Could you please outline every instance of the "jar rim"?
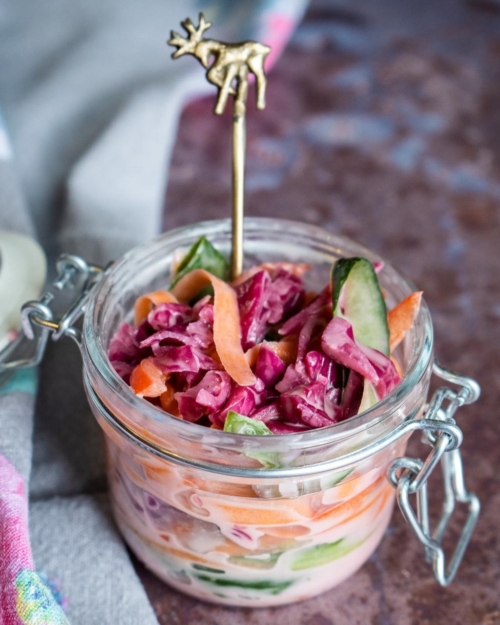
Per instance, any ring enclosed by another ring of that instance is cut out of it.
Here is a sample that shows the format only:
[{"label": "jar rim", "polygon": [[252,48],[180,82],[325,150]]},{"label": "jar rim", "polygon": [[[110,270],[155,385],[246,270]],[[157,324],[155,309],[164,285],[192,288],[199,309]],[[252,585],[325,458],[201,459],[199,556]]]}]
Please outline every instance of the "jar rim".
[{"label": "jar rim", "polygon": [[[122,401],[129,407],[158,422],[159,414],[176,432],[189,438],[207,436],[207,431],[221,443],[228,442],[233,448],[237,442],[242,444],[252,438],[267,448],[270,439],[280,438],[287,441],[287,448],[303,449],[331,443],[356,434],[378,424],[393,413],[425,375],[433,353],[433,329],[430,314],[424,299],[415,323],[416,341],[419,347],[414,353],[400,383],[391,393],[368,410],[341,422],[325,427],[272,437],[244,435],[208,429],[204,426],[181,420],[135,395],[129,386],[118,375],[109,361],[105,347],[99,339],[99,317],[96,313],[96,305],[102,302],[106,289],[123,267],[149,252],[152,246],[166,240],[179,241],[178,245],[182,247],[182,239],[187,235],[223,233],[230,230],[230,219],[199,222],[169,231],[150,241],[129,251],[111,266],[92,294],[85,311],[83,334],[83,353],[85,365],[89,364],[111,393],[118,393]],[[271,218],[245,218],[245,233],[261,230],[268,232],[288,228],[307,235],[341,251],[342,246],[354,246],[359,254],[384,263],[384,271],[389,271],[409,290],[416,290],[413,284],[398,271],[386,259],[347,237],[331,233],[322,228],[293,220]]]}]

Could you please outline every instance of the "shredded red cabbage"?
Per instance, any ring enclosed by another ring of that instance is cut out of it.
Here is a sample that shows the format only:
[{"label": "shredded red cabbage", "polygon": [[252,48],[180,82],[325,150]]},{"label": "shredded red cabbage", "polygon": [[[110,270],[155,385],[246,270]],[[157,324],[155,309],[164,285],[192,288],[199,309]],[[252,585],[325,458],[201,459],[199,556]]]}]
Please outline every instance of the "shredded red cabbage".
[{"label": "shredded red cabbage", "polygon": [[240,317],[242,337],[242,346],[246,350],[261,342],[269,329],[284,320],[293,313],[304,299],[305,292],[302,280],[284,269],[279,268],[270,274],[267,270],[260,270],[243,283],[236,287]]},{"label": "shredded red cabbage", "polygon": [[209,370],[221,368],[219,365],[199,348],[187,345],[181,346],[167,346],[161,347],[156,351],[157,356],[151,360],[165,373],[186,372],[196,373],[201,370]]},{"label": "shredded red cabbage", "polygon": [[112,337],[108,351],[108,356],[111,362],[123,362],[129,364],[135,364],[141,353],[140,345],[136,338],[137,329],[127,323],[122,323],[117,330],[113,337]]},{"label": "shredded red cabbage", "polygon": [[255,373],[258,379],[262,380],[266,388],[273,388],[283,376],[286,366],[282,359],[277,355],[263,343],[259,351],[255,371]]},{"label": "shredded red cabbage", "polygon": [[321,344],[325,353],[338,363],[360,374],[374,385],[379,398],[383,398],[399,384],[400,378],[392,361],[381,352],[355,342],[352,326],[347,320],[339,317],[334,317],[323,332]]},{"label": "shredded red cabbage", "polygon": [[[182,303],[162,303],[153,308],[144,322],[136,328],[126,323],[121,324],[110,342],[108,356],[118,375],[129,384],[132,370],[148,357],[164,375],[174,395],[181,418],[193,422],[201,421],[221,430],[230,411],[264,422],[274,434],[288,434],[331,425],[357,414],[362,401],[365,379],[371,383],[381,400],[401,381],[393,362],[383,354],[356,342],[351,324],[344,318],[332,316],[331,286],[327,287],[305,305],[306,293],[302,279],[280,266],[272,270],[260,269],[235,288],[240,318],[242,350],[258,350],[251,366],[258,382],[250,387],[240,387],[221,366],[214,344],[214,313],[213,298],[208,294],[193,305]],[[297,348],[285,357],[276,347],[276,338],[282,336]]]},{"label": "shredded red cabbage", "polygon": [[208,371],[200,382],[186,391],[176,393],[175,398],[177,401],[180,413],[185,420],[192,421],[196,421],[206,414],[211,414],[222,408],[226,401],[230,396],[232,385],[230,377],[226,372],[220,371]]}]

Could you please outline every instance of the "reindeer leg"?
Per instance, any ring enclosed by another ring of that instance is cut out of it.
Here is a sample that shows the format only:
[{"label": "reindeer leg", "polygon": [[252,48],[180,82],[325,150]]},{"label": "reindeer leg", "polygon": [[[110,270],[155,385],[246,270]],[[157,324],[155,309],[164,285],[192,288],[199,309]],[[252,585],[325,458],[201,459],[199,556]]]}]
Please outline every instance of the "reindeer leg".
[{"label": "reindeer leg", "polygon": [[206,76],[209,82],[210,82],[219,88],[222,88],[224,85],[225,75],[224,68],[219,67],[214,64],[207,72]]},{"label": "reindeer leg", "polygon": [[216,104],[215,110],[215,114],[219,115],[222,114],[225,108],[229,94],[234,93],[234,89],[232,87],[232,82],[237,74],[237,68],[233,65],[229,65],[226,69],[226,74],[223,85],[219,90],[218,98]]},{"label": "reindeer leg", "polygon": [[235,101],[235,110],[240,109],[245,110],[245,108],[248,92],[248,76],[249,70],[246,63],[240,67],[238,74],[238,82],[237,93]]},{"label": "reindeer leg", "polygon": [[257,109],[264,109],[266,105],[265,95],[266,91],[266,80],[263,68],[255,74],[256,78],[257,104]]},{"label": "reindeer leg", "polygon": [[258,56],[251,56],[248,60],[248,66],[254,74],[256,78],[257,106],[258,109],[265,109],[265,103],[266,79],[263,66],[264,61],[264,57],[260,55]]}]

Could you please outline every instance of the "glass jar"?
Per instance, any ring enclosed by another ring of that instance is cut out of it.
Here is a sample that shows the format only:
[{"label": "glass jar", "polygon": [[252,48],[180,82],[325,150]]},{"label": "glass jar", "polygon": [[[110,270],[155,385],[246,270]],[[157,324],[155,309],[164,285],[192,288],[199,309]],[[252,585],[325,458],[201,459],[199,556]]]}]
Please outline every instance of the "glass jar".
[{"label": "glass jar", "polygon": [[[198,598],[231,606],[274,606],[309,598],[335,586],[354,573],[376,549],[391,518],[396,493],[385,476],[390,464],[404,453],[408,436],[424,411],[432,367],[433,331],[428,309],[423,303],[413,329],[408,333],[396,354],[405,374],[400,385],[374,408],[331,427],[280,436],[245,436],[214,430],[173,417],[136,396],[115,372],[107,357],[108,343],[121,322],[131,320],[135,299],[144,293],[166,288],[175,254],[204,235],[223,253],[229,254],[231,237],[230,222],[225,220],[197,224],[168,233],[128,253],[109,270],[90,296],[83,325],[84,383],[92,410],[104,432],[111,497],[116,521],[127,543],[145,565],[171,586]],[[271,261],[309,262],[313,267],[305,278],[307,289],[319,291],[329,282],[332,263],[341,256],[364,256],[373,261],[382,261],[376,254],[347,239],[306,224],[274,219],[247,219],[245,223],[245,266]],[[379,277],[389,308],[416,290],[387,262]]]}]

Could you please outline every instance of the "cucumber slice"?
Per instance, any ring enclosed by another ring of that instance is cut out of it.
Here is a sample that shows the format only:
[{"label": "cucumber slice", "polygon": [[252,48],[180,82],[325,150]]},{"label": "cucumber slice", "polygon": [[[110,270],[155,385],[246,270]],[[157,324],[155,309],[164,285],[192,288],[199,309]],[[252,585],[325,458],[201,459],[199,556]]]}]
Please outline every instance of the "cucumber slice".
[{"label": "cucumber slice", "polygon": [[171,282],[170,289],[185,275],[195,269],[204,269],[219,278],[226,280],[228,276],[229,265],[227,260],[203,235],[189,250],[179,265],[176,273]]},{"label": "cucumber slice", "polygon": [[367,410],[377,403],[379,399],[375,390],[371,382],[365,379],[362,398],[360,406],[358,410],[358,414],[359,414]]},{"label": "cucumber slice", "polygon": [[327,543],[318,545],[298,552],[292,562],[290,567],[292,571],[299,571],[308,569],[327,564],[343,557],[348,554],[362,544],[369,536],[355,542],[350,542],[345,539],[340,539],[333,543]]},{"label": "cucumber slice", "polygon": [[268,553],[264,556],[230,556],[227,562],[240,566],[253,569],[262,570],[269,570],[273,568],[282,554],[282,552]]},{"label": "cucumber slice", "polygon": [[224,570],[217,569],[209,567],[195,563],[196,564],[192,564],[193,569],[197,570],[198,571],[210,573],[214,574],[225,574]]},{"label": "cucumber slice", "polygon": [[[248,435],[273,435],[272,431],[264,423],[248,417],[239,414],[233,411],[229,411],[224,424],[224,431],[234,433]],[[256,452],[247,451],[245,455],[261,463],[264,468],[276,468],[280,466],[280,454],[275,452]]]},{"label": "cucumber slice", "polygon": [[224,431],[233,433],[249,435],[273,435],[270,429],[262,422],[239,414],[233,411],[229,411],[224,424]]},{"label": "cucumber slice", "polygon": [[371,262],[364,258],[342,258],[337,261],[332,270],[332,292],[334,316],[339,316],[348,320],[352,325],[355,339],[365,345],[381,352],[389,357],[389,331],[387,319],[387,309],[374,268]]},{"label": "cucumber slice", "polygon": [[293,584],[293,580],[278,581],[270,580],[257,580],[253,581],[222,578],[214,578],[207,575],[197,575],[196,577],[201,581],[209,584],[221,587],[236,588],[243,590],[250,590],[261,591],[273,595],[277,595],[289,588]]},{"label": "cucumber slice", "polygon": [[354,471],[354,467],[341,471],[336,472],[336,473],[329,477],[320,479],[321,490],[326,490],[335,486],[345,479],[346,477]]}]

